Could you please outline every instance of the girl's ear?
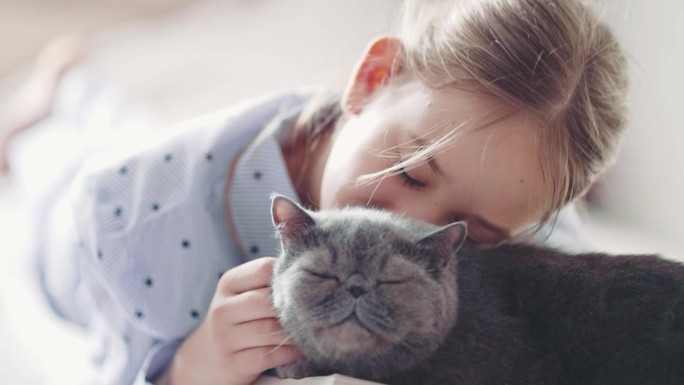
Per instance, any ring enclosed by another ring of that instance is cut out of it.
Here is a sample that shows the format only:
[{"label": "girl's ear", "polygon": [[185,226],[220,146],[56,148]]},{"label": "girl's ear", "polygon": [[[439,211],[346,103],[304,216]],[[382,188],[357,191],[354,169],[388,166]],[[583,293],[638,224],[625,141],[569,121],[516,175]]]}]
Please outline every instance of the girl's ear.
[{"label": "girl's ear", "polygon": [[342,98],[342,107],[348,113],[355,115],[360,114],[366,104],[377,90],[388,82],[391,77],[396,75],[401,72],[403,45],[397,38],[389,36],[381,36],[374,39],[368,46],[366,51],[357,64],[355,70],[352,75]]}]

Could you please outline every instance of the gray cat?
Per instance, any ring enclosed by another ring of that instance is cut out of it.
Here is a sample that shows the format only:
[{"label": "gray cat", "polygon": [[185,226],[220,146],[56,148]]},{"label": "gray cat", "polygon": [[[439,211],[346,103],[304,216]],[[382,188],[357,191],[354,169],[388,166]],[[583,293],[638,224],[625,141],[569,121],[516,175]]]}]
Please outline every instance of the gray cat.
[{"label": "gray cat", "polygon": [[273,219],[283,247],[276,264],[272,284],[274,306],[285,333],[298,345],[303,357],[296,363],[276,369],[280,377],[300,377],[339,373],[389,384],[407,384],[612,385],[655,385],[684,384],[684,266],[652,255],[611,256],[603,254],[567,255],[554,250],[527,245],[510,245],[482,251],[466,241],[466,226],[459,222],[439,228],[385,212],[360,207],[311,213],[283,196],[274,196],[272,207]]}]

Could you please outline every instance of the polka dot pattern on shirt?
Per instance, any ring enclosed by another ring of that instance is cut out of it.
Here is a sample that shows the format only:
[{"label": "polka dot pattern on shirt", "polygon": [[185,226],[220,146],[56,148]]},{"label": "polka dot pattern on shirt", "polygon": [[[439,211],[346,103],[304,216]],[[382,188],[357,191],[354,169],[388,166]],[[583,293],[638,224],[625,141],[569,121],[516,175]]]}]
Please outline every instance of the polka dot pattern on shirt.
[{"label": "polka dot pattern on shirt", "polygon": [[[125,177],[131,180],[135,180],[135,173],[132,172],[132,168],[128,165],[122,165],[116,170],[120,177]],[[114,220],[126,220],[122,217],[126,210],[124,205],[117,205],[113,211],[113,216]],[[166,152],[161,159],[163,164],[170,164],[178,157],[172,152]],[[190,238],[184,237],[179,240],[180,249],[185,250],[191,249],[192,243]],[[149,207],[152,213],[161,211],[162,204],[158,201],[153,201]],[[200,311],[196,308],[191,308],[188,312],[193,320],[200,318]],[[151,289],[155,286],[152,278],[149,276],[144,279],[144,287]],[[208,164],[214,160],[214,156],[212,152],[206,152],[201,155]],[[134,317],[139,320],[145,319],[145,313],[140,309],[134,310]],[[98,249],[96,253],[97,259],[101,261],[105,258],[103,251]],[[255,172],[255,178],[260,178],[262,174],[261,172]],[[221,275],[225,270],[222,268],[218,274]],[[259,247],[255,246],[257,252]]]}]

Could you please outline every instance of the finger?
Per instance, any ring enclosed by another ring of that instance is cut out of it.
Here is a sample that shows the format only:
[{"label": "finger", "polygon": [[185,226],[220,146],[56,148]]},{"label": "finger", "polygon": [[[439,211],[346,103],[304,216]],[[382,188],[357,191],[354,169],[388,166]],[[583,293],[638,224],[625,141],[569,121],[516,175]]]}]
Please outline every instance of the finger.
[{"label": "finger", "polygon": [[233,327],[227,334],[225,338],[230,339],[232,345],[232,349],[237,352],[258,347],[276,346],[283,345],[293,345],[293,341],[289,340],[282,330],[276,319],[268,318],[244,323]]},{"label": "finger", "polygon": [[244,350],[236,354],[232,358],[237,368],[244,368],[245,374],[250,375],[257,375],[268,369],[285,365],[296,361],[299,356],[297,349],[292,346],[268,346],[264,347],[260,347]]},{"label": "finger", "polygon": [[270,288],[262,288],[223,298],[215,303],[210,311],[211,317],[222,324],[233,325],[265,318],[275,318],[278,316],[272,306]]},{"label": "finger", "polygon": [[225,296],[239,294],[244,292],[269,286],[272,274],[273,266],[276,259],[271,257],[264,257],[247,262],[228,271],[220,278],[216,293]]}]

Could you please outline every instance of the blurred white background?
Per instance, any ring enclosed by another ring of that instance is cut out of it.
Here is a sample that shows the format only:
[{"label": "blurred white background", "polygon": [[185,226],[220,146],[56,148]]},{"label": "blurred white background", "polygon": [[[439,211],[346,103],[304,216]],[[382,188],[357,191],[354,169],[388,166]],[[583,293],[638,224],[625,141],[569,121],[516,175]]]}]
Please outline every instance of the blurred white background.
[{"label": "blurred white background", "polygon": [[[59,33],[78,32],[91,42],[89,65],[99,68],[101,75],[137,105],[145,105],[166,124],[219,108],[255,95],[305,85],[341,86],[368,39],[386,30],[401,0],[0,0],[0,82],[7,92],[15,75],[28,67],[41,46]],[[684,253],[684,150],[684,120],[680,115],[684,84],[684,25],[684,3],[676,0],[604,0],[604,18],[613,25],[629,56],[632,76],[630,128],[619,161],[591,193],[586,215],[586,227],[599,249],[616,252],[660,252],[672,258],[681,258]],[[87,349],[77,331],[51,317],[26,284],[20,261],[24,222],[19,210],[21,199],[12,188],[11,178],[0,180],[0,372],[0,384],[75,384],[88,376],[82,359]]]},{"label": "blurred white background", "polygon": [[[684,227],[681,222],[684,217],[684,120],[683,111],[684,69],[684,26],[681,21],[684,16],[684,3],[676,0],[659,0],[646,2],[641,0],[620,0],[606,3],[606,18],[613,25],[629,56],[632,82],[630,97],[631,114],[628,133],[618,162],[596,189],[596,205],[619,224],[631,228],[633,237],[622,237],[617,242],[624,244],[624,249],[656,250],[668,248],[664,244],[670,241],[672,255],[681,257],[684,251]],[[645,237],[653,240],[642,241]]]}]

